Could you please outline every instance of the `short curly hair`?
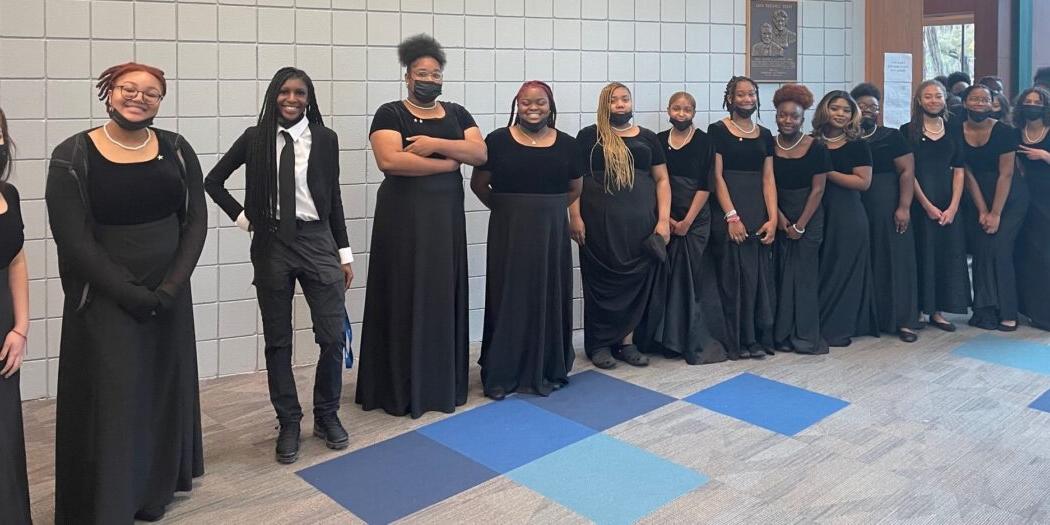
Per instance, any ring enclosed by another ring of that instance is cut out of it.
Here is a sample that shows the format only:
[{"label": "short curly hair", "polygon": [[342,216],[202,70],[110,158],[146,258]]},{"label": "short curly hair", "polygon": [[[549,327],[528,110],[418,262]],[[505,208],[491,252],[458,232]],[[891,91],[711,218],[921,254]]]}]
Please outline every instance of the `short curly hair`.
[{"label": "short curly hair", "polygon": [[428,57],[432,58],[437,61],[442,68],[446,65],[446,57],[442,47],[438,41],[428,34],[421,33],[409,37],[403,40],[398,46],[398,55],[401,65],[407,68],[421,58]]},{"label": "short curly hair", "polygon": [[960,82],[964,82],[968,85],[971,85],[973,83],[971,78],[969,74],[960,71],[956,71],[948,75],[946,87],[950,91],[954,85]]},{"label": "short curly hair", "polygon": [[790,83],[782,86],[774,93],[773,100],[774,107],[778,107],[782,102],[794,102],[800,106],[803,110],[807,110],[812,107],[814,100],[814,96],[807,86],[802,84]]},{"label": "short curly hair", "polygon": [[866,96],[871,96],[881,103],[882,99],[882,94],[880,89],[873,84],[865,82],[856,85],[850,92],[850,94],[855,100],[859,100],[859,98]]}]

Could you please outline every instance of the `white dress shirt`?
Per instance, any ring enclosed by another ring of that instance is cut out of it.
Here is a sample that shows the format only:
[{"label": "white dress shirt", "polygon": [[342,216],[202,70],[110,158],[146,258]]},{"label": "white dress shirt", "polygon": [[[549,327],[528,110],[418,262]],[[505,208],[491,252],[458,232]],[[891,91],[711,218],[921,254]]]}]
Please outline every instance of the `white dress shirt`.
[{"label": "white dress shirt", "polygon": [[[287,129],[279,125],[276,140],[276,158],[280,160],[281,152],[285,145],[285,139],[281,132],[287,131],[292,139],[294,155],[294,174],[296,185],[295,193],[296,209],[296,218],[303,221],[316,221],[320,218],[308,185],[308,167],[312,141],[312,136],[308,119],[304,117],[299,122]],[[353,255],[350,247],[338,249],[341,264],[347,264],[353,261]],[[243,230],[248,231],[250,225],[243,211],[235,222]],[[278,204],[278,218],[280,215],[280,209]]]}]

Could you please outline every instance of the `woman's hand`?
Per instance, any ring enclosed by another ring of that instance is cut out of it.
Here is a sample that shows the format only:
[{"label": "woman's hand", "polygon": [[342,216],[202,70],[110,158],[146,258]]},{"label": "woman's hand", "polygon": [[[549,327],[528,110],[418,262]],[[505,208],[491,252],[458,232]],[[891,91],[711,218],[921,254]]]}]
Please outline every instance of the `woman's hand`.
[{"label": "woman's hand", "polygon": [[1000,215],[990,212],[980,216],[979,223],[986,234],[993,235],[998,231],[1000,223]]},{"label": "woman's hand", "polygon": [[799,240],[804,234],[799,232],[795,229],[795,225],[791,225],[786,228],[786,234],[790,240]]},{"label": "woman's hand", "polygon": [[348,290],[350,287],[354,277],[354,273],[352,267],[350,263],[341,264],[341,268],[344,275],[344,290]]},{"label": "woman's hand", "polygon": [[441,139],[436,138],[424,135],[415,135],[406,139],[410,144],[403,150],[424,157],[429,157],[437,152]]},{"label": "woman's hand", "polygon": [[953,207],[949,206],[941,215],[940,219],[938,221],[939,226],[945,226],[949,225],[953,223],[958,211],[957,207]]},{"label": "woman's hand", "polygon": [[746,240],[747,234],[746,229],[741,221],[737,220],[728,222],[728,231],[730,239],[738,244],[742,243]]},{"label": "woman's hand", "polygon": [[905,207],[900,207],[895,210],[894,216],[894,220],[896,227],[897,234],[902,234],[906,232],[910,222],[910,210]]},{"label": "woman's hand", "polygon": [[20,334],[12,330],[8,333],[0,350],[0,361],[4,361],[4,366],[0,373],[0,377],[7,379],[14,375],[21,367],[24,357],[27,340]]},{"label": "woman's hand", "polygon": [[775,240],[776,224],[776,220],[769,220],[759,228],[756,234],[759,238],[761,243],[767,245],[771,244]]},{"label": "woman's hand", "polygon": [[930,220],[936,221],[938,222],[942,221],[944,212],[931,204],[929,207],[923,207],[926,213]]},{"label": "woman's hand", "polygon": [[1035,161],[1042,161],[1050,164],[1050,151],[1039,148],[1030,147],[1023,145],[1019,145],[1019,153],[1025,156],[1030,160]]},{"label": "woman's hand", "polygon": [[663,240],[665,245],[669,244],[670,238],[670,226],[668,221],[658,221],[654,233],[658,234]]},{"label": "woman's hand", "polygon": [[571,217],[569,224],[570,236],[579,246],[583,246],[585,243],[586,228],[581,216]]},{"label": "woman's hand", "polygon": [[682,221],[673,221],[673,218],[671,228],[672,233],[677,236],[684,236],[688,234],[690,228],[693,221],[683,219]]}]

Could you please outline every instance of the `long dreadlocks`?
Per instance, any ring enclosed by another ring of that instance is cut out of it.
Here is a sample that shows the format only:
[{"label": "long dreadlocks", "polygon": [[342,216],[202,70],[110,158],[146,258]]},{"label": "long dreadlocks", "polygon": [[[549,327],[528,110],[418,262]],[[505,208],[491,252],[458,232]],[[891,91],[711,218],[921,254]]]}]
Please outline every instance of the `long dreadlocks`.
[{"label": "long dreadlocks", "polygon": [[623,83],[613,82],[605,86],[601,92],[599,98],[596,118],[597,144],[592,148],[591,155],[598,146],[602,147],[605,167],[604,184],[606,192],[610,194],[614,191],[633,188],[635,164],[633,156],[623,139],[613,131],[610,120],[612,95],[615,90],[622,88],[630,93],[629,89]]}]

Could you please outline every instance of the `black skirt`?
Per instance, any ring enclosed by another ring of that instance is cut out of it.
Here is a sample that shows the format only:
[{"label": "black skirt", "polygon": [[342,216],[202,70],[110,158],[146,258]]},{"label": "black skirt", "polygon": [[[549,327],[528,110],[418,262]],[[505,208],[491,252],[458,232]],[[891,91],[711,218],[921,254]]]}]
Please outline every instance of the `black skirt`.
[{"label": "black skirt", "polygon": [[[968,311],[971,300],[970,276],[966,255],[965,217],[960,210],[951,224],[942,226],[928,217],[925,211],[916,200],[913,204],[911,224],[915,231],[919,309],[924,313],[945,312],[964,314]],[[952,190],[952,167],[925,167],[919,164],[916,171],[916,177],[926,197],[940,210],[944,210],[951,204]]]},{"label": "black skirt", "polygon": [[828,182],[824,197],[825,219],[824,240],[821,246],[819,299],[821,315],[821,327],[825,340],[832,344],[851,337],[868,335],[878,337],[879,331],[873,289],[868,220],[859,193]]},{"label": "black skirt", "polygon": [[468,383],[468,294],[463,181],[459,171],[420,177],[387,176],[378,191],[373,226],[367,288],[363,319],[356,401],[366,410],[381,408],[391,415],[411,414],[414,419],[431,410],[450,413],[466,402]]},{"label": "black skirt", "polygon": [[1020,312],[1031,319],[1034,325],[1045,330],[1050,330],[1050,262],[1050,182],[1044,173],[1025,176],[1031,196],[1026,218],[1017,245],[1016,269],[1018,282],[1023,283],[1019,288],[1019,300]]},{"label": "black skirt", "polygon": [[584,297],[584,333],[586,354],[590,357],[596,349],[619,346],[625,337],[635,331],[649,307],[658,263],[643,247],[645,240],[654,233],[657,221],[655,184],[649,172],[636,169],[633,187],[608,193],[602,181],[603,171],[585,177],[580,204],[581,214],[585,227],[585,241],[580,250],[580,263]]},{"label": "black skirt", "polygon": [[[828,348],[820,330],[819,287],[819,253],[824,234],[824,210],[819,206],[806,226],[805,233],[797,240],[790,239],[783,232],[779,232],[774,252],[774,259],[776,290],[776,310],[774,328],[774,338],[777,343],[788,344],[798,353],[813,354],[828,354]],[[792,224],[801,216],[811,192],[811,188],[778,189],[778,207]]]},{"label": "black skirt", "polygon": [[[871,258],[876,313],[882,332],[897,333],[901,328],[918,329],[917,273],[914,232],[910,225],[903,233],[898,233],[894,216],[899,200],[900,187],[898,174],[894,172],[873,173],[871,187],[861,195],[870,228]],[[913,222],[918,218],[912,217]]]},{"label": "black skirt", "polygon": [[[56,435],[56,524],[131,524],[137,511],[170,504],[176,491],[190,491],[193,478],[204,474],[193,309],[189,286],[173,300],[173,305],[148,321],[138,322],[105,294],[95,293],[83,310],[78,312],[79,294],[66,295],[64,306],[58,384]],[[95,226],[97,240],[112,259],[130,270],[142,284],[152,288],[161,282],[179,243],[179,223],[175,214],[159,221],[127,226]]]},{"label": "black skirt", "polygon": [[[663,315],[647,315],[640,329],[642,351],[679,355],[691,364],[706,364],[724,361],[727,357],[724,345],[712,335],[710,321],[723,319],[720,311],[713,319],[705,314],[705,290],[703,277],[714,270],[712,263],[705,255],[710,233],[711,214],[710,206],[704,205],[685,236],[672,235],[667,248],[668,263],[657,267],[657,280],[661,284],[654,287],[653,302],[662,302],[662,309],[650,308],[649,313],[658,311]],[[695,180],[687,177],[670,176],[672,195],[671,216],[678,220],[683,219],[692,203],[697,187]],[[717,287],[708,285],[708,295],[717,300]],[[656,297],[658,291],[663,297]]]},{"label": "black skirt", "polygon": [[[0,470],[0,514],[6,524],[19,525],[31,523],[31,514],[28,485],[20,392],[20,373],[17,372],[9,378],[0,377],[0,465],[4,465]],[[0,333],[6,336],[14,326],[14,316],[12,298],[8,277],[8,267],[0,270]],[[0,360],[0,369],[2,369],[7,360]]]},{"label": "black skirt", "polygon": [[[775,289],[773,278],[772,247],[761,243],[755,233],[768,218],[764,200],[761,171],[724,170],[723,177],[730,192],[735,197],[733,203],[748,233],[747,240],[738,244],[728,237],[728,222],[716,219],[712,224],[712,252],[716,261],[716,267],[727,328],[726,350],[730,356],[735,356],[757,344],[769,348],[773,346],[773,336]],[[715,202],[712,213],[717,217],[724,217],[725,211]]]},{"label": "black skirt", "polygon": [[[1017,319],[1019,309],[1014,257],[1015,244],[1027,212],[1029,197],[1026,182],[1019,173],[1013,176],[1010,192],[1001,214],[999,228],[995,234],[989,235],[979,228],[974,232],[973,261],[974,314],[978,319],[994,322]],[[999,175],[997,171],[982,172],[978,171],[973,173],[986,202],[991,205]]]},{"label": "black skirt", "polygon": [[486,392],[523,392],[544,395],[566,384],[575,356],[572,340],[572,263],[567,224],[567,194],[538,194],[492,193],[489,202],[491,212],[488,231],[485,318],[480,360],[482,381]]}]

